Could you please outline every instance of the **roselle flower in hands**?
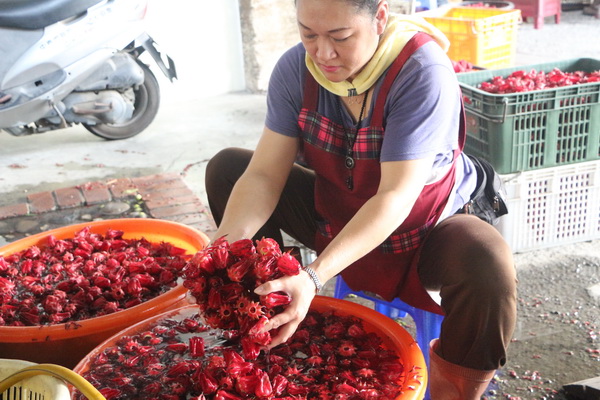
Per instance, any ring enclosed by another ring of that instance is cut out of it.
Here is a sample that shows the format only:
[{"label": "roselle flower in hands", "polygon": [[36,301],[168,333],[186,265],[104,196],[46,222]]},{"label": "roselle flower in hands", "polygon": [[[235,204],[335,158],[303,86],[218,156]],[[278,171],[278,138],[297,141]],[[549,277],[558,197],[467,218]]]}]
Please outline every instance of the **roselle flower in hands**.
[{"label": "roselle flower in hands", "polygon": [[[198,252],[184,268],[184,286],[189,289],[207,323],[215,328],[238,330],[246,359],[255,359],[262,348],[273,345],[270,332],[281,318],[270,324],[270,319],[284,311],[292,303],[294,291],[288,291],[284,285],[281,290],[269,290],[270,282],[298,276],[301,270],[301,264],[288,252],[282,252],[277,242],[272,239],[264,238],[254,243],[249,239],[243,239],[230,243],[223,237],[214,241],[212,245]],[[255,291],[259,286],[263,289]]]}]

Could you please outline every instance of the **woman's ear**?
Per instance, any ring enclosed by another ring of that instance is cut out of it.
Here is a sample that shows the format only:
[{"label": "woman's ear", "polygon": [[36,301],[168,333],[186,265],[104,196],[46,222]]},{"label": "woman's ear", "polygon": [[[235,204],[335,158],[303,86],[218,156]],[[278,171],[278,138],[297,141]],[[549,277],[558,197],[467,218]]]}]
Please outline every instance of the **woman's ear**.
[{"label": "woman's ear", "polygon": [[378,5],[377,12],[375,16],[376,20],[377,32],[378,35],[384,34],[383,33],[387,24],[389,13],[389,5],[387,0],[381,0]]}]

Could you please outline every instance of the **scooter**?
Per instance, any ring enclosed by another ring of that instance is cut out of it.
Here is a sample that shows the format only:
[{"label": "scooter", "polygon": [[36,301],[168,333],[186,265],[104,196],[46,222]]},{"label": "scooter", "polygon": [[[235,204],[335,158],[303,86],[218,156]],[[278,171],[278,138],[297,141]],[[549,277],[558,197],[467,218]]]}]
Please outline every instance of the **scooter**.
[{"label": "scooter", "polygon": [[171,82],[177,78],[174,61],[159,51],[154,40],[145,32],[144,21],[149,0],[2,0],[0,4],[0,129],[16,136],[45,132],[81,124],[90,132],[102,138],[112,140],[129,138],[141,132],[150,125],[158,111],[160,100],[159,83],[149,67],[138,58],[146,51]]}]

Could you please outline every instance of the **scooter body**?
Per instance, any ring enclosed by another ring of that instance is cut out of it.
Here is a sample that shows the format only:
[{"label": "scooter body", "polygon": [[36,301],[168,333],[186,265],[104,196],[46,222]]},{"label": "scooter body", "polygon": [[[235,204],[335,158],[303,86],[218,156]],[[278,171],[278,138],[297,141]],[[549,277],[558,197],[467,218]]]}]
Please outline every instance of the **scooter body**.
[{"label": "scooter body", "polygon": [[176,78],[174,63],[168,56],[166,65],[151,36],[146,33],[144,21],[148,0],[9,0],[0,2],[0,102],[0,128],[17,136],[64,128],[80,123],[94,134],[109,139],[120,139],[133,136],[147,127],[156,115],[160,96],[157,80],[148,67],[137,58],[147,50],[170,80]]}]

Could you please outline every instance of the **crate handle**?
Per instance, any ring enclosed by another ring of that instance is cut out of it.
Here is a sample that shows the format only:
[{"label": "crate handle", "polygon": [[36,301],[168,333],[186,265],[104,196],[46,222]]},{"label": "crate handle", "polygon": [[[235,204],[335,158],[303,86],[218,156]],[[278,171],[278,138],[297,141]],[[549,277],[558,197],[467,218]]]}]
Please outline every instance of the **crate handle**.
[{"label": "crate handle", "polygon": [[501,124],[505,122],[507,114],[508,108],[509,100],[507,97],[503,97],[505,98],[502,98],[503,107],[502,116],[499,120],[499,118],[492,118],[488,116],[477,110],[475,110],[469,107],[468,104],[465,104],[465,109],[469,111],[471,113],[481,118],[488,120],[488,121]]},{"label": "crate handle", "polygon": [[38,375],[49,375],[67,382],[76,387],[87,399],[94,400],[106,400],[104,396],[90,383],[83,377],[67,368],[53,364],[38,364],[26,367],[14,373],[0,382],[0,393],[3,393],[11,387],[22,380]]}]

